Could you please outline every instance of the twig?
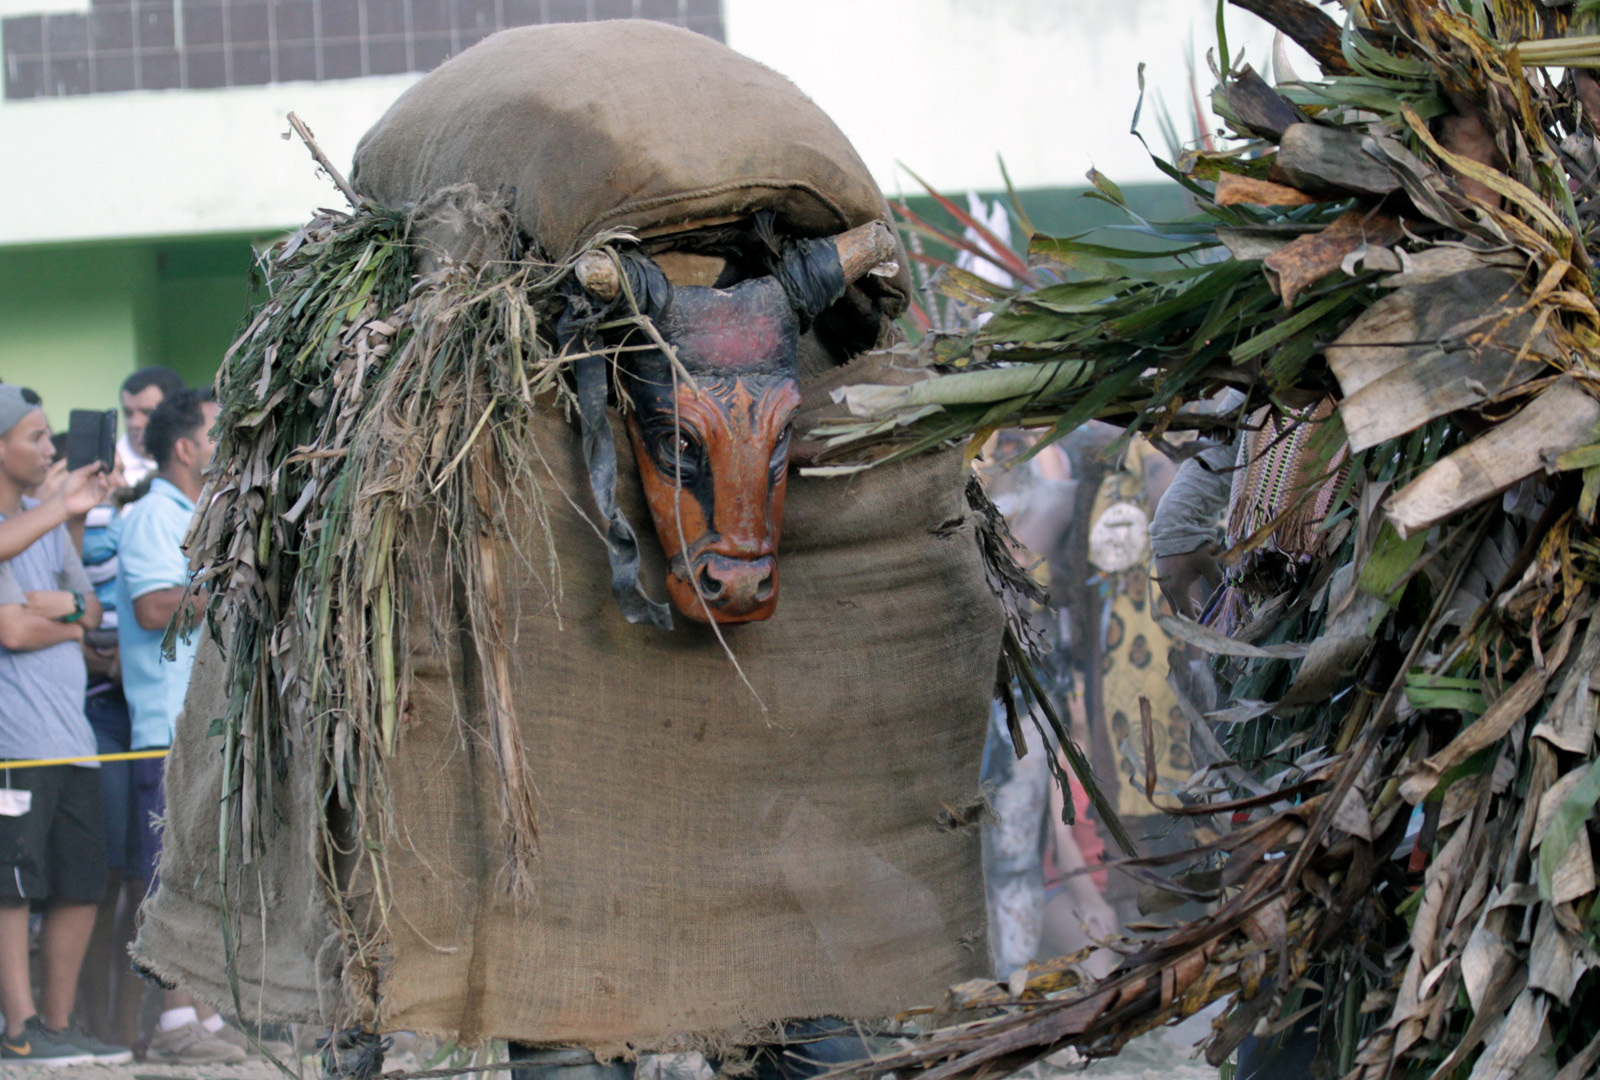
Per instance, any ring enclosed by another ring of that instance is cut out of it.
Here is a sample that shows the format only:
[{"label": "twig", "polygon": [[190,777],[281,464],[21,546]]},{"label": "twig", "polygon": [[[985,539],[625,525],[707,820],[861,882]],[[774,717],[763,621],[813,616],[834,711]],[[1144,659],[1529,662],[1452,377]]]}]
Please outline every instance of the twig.
[{"label": "twig", "polygon": [[353,209],[359,209],[363,201],[318,145],[309,127],[292,111],[286,116],[293,131],[300,137],[319,166],[329,177],[344,195]]},{"label": "twig", "polygon": [[[1340,27],[1332,18],[1303,0],[1229,0],[1233,5],[1260,17],[1306,50],[1328,75],[1346,75],[1355,73],[1343,56]],[[1223,58],[1224,65],[1229,58]]]}]

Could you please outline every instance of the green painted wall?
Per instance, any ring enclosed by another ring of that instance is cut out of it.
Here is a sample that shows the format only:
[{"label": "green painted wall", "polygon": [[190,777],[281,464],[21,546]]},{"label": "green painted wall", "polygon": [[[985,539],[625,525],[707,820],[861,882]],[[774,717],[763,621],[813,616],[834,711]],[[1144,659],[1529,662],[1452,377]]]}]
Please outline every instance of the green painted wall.
[{"label": "green painted wall", "polygon": [[164,245],[157,248],[156,333],[162,362],[178,371],[193,385],[209,384],[239,328],[241,317],[255,300],[250,289],[250,268],[254,251],[247,239]]},{"label": "green painted wall", "polygon": [[64,428],[70,408],[108,408],[116,405],[115,388],[140,359],[139,310],[148,307],[153,291],[154,266],[147,254],[134,247],[82,246],[0,253],[0,379],[32,387],[43,396],[53,427]]},{"label": "green painted wall", "polygon": [[71,408],[115,408],[121,381],[137,367],[159,363],[175,368],[193,385],[210,382],[249,301],[249,270],[254,252],[248,236],[176,241],[149,241],[0,249],[0,378],[32,387],[43,397],[53,428],[64,429]]}]

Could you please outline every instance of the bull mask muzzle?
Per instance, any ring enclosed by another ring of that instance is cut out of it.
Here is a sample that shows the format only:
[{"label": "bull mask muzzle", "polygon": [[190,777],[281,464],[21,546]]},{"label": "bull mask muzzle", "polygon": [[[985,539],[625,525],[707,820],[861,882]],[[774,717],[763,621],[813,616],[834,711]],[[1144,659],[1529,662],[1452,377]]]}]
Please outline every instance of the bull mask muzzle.
[{"label": "bull mask muzzle", "polygon": [[[848,284],[894,255],[894,240],[880,222],[835,237],[789,243],[771,260],[770,273],[723,288],[671,284],[655,263],[632,251],[618,260],[597,251],[579,259],[574,274],[586,293],[608,307],[624,297],[656,326],[655,347],[641,349],[638,331],[606,342],[635,346],[616,355],[620,388],[629,401],[627,427],[659,542],[668,561],[667,591],[674,607],[692,620],[728,624],[765,620],[775,612],[779,593],[778,553],[787,481],[791,421],[800,404],[797,363],[799,339],[816,315],[840,298]],[[615,462],[596,461],[591,451],[603,450],[585,425],[584,440],[593,488],[610,525],[614,591],[630,620],[670,625],[670,616],[643,595],[637,581],[637,555],[619,571],[617,536],[619,521],[630,543],[633,535],[614,504]],[[587,377],[579,364],[580,420],[593,413],[594,372]],[[610,506],[599,495],[609,485]],[[585,409],[585,382],[592,402]]]}]

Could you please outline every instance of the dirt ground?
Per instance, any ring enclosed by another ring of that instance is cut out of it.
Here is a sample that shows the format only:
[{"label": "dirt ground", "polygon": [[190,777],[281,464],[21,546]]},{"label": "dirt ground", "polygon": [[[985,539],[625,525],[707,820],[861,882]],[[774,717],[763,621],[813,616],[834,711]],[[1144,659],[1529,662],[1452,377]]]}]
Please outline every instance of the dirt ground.
[{"label": "dirt ground", "polygon": [[[1183,1025],[1148,1034],[1131,1043],[1119,1057],[1085,1065],[1074,1060],[1070,1052],[1030,1067],[1018,1075],[1020,1080],[1064,1080],[1079,1076],[1100,1080],[1216,1080],[1218,1071],[1193,1054],[1193,1043],[1209,1030],[1209,1018],[1202,1015],[1190,1019]],[[284,1080],[284,1073],[266,1060],[255,1060],[236,1066],[177,1066],[149,1063],[115,1066],[81,1066],[58,1068],[0,1065],[0,1076],[7,1080],[158,1080]],[[644,1059],[639,1080],[689,1080],[711,1076],[696,1059]],[[430,1055],[391,1054],[384,1075],[399,1078],[403,1071],[427,1069]],[[318,1080],[321,1074],[314,1056],[299,1062],[285,1062],[303,1080]],[[472,1074],[487,1080],[501,1080],[510,1074],[503,1071]]]}]

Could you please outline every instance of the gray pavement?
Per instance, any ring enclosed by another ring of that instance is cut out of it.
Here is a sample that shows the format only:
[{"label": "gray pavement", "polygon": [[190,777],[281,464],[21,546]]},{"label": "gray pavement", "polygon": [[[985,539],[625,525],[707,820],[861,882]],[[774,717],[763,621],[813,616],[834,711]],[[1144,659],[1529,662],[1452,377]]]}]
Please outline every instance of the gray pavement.
[{"label": "gray pavement", "polygon": [[[1154,1031],[1132,1041],[1118,1057],[1085,1064],[1069,1050],[1019,1072],[1017,1080],[1066,1080],[1080,1076],[1100,1080],[1217,1080],[1218,1070],[1207,1065],[1193,1047],[1210,1029],[1210,1013],[1202,1013],[1175,1027]],[[111,1066],[75,1066],[59,1068],[0,1064],[0,1080],[234,1080],[286,1080],[284,1072],[266,1060],[252,1060],[243,1064],[222,1066],[180,1066],[152,1063]],[[697,1074],[709,1079],[710,1071],[687,1061],[645,1058],[639,1080],[676,1080]],[[392,1054],[385,1064],[385,1071],[427,1069],[434,1054]],[[304,1080],[321,1080],[316,1056],[309,1056],[299,1061],[288,1061],[289,1075]],[[510,1074],[503,1071],[472,1074],[485,1080],[504,1080]]]}]

